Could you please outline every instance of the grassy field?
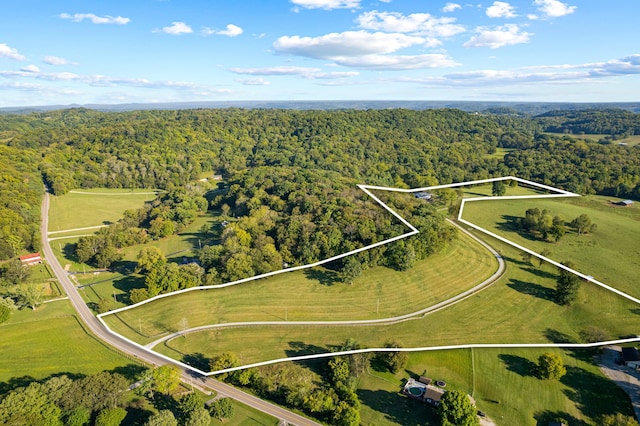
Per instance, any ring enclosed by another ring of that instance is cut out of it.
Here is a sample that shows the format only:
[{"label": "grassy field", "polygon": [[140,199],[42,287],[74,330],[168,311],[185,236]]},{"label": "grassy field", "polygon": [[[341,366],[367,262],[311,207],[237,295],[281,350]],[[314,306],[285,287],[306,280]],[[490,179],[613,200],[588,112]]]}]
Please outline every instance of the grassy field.
[{"label": "grassy field", "polygon": [[132,363],[134,362],[109,349],[85,331],[73,314],[73,310],[68,301],[63,300],[42,305],[33,311],[27,309],[13,312],[9,321],[0,326],[2,337],[0,344],[0,353],[4,355],[0,359],[0,382],[4,382],[17,378],[28,376],[38,380],[53,374],[63,373],[82,374],[92,374]]},{"label": "grassy field", "polygon": [[[546,249],[551,253],[548,257],[561,262],[571,259],[576,265],[578,270],[635,297],[640,297],[640,286],[637,281],[637,272],[640,268],[640,210],[639,206],[620,207],[612,204],[610,198],[595,196],[586,196],[577,198],[557,199],[483,201],[466,204],[463,217],[471,222],[522,245],[530,248],[539,253]],[[533,207],[549,210],[552,215],[559,215],[567,222],[582,214],[587,214],[598,227],[594,234],[578,236],[573,231],[569,232],[557,243],[539,241],[527,235],[518,234],[512,226],[515,217],[524,217],[526,210]]]},{"label": "grassy field", "polygon": [[[424,352],[410,355],[406,370],[395,375],[371,370],[360,378],[358,394],[363,406],[361,410],[361,424],[381,426],[439,424],[434,414],[436,410],[398,394],[404,382],[410,376],[415,377],[424,373],[435,380],[445,380],[448,388],[465,391],[476,399],[477,406],[499,425],[531,425],[544,424],[557,417],[563,417],[568,425],[598,424],[596,419],[602,415],[620,412],[631,416],[626,395],[615,384],[604,377],[591,361],[592,353],[566,351],[557,349],[514,349],[508,350],[494,349],[472,350],[467,349],[435,352]],[[533,366],[537,361],[538,356],[547,351],[555,353],[562,357],[568,372],[560,381],[542,381],[533,376]]]},{"label": "grassy field", "polygon": [[91,193],[68,193],[62,196],[52,196],[50,205],[49,218],[49,232],[77,228],[101,225],[111,222],[115,222],[122,217],[123,212],[128,209],[134,209],[142,207],[145,201],[152,200],[157,197],[148,190],[112,189],[99,188],[80,191]]},{"label": "grassy field", "polygon": [[[468,237],[461,235],[459,239],[451,243],[446,251],[419,262],[410,271],[400,272],[381,267],[366,271],[350,285],[340,283],[336,272],[322,268],[294,272],[223,289],[192,292],[159,300],[105,319],[113,329],[131,338],[145,343],[157,336],[171,330],[175,330],[182,319],[186,318],[190,327],[227,322],[252,321],[378,319],[413,312],[455,295],[475,285],[493,273],[497,268],[497,262],[489,253]],[[140,325],[144,335],[139,334]]]},{"label": "grassy field", "polygon": [[517,150],[514,148],[504,148],[498,147],[494,153],[490,154],[487,154],[483,157],[488,158],[494,158],[502,160],[507,153]]},{"label": "grassy field", "polygon": [[167,345],[158,346],[158,350],[179,358],[184,354],[200,352],[210,357],[225,351],[232,351],[243,355],[243,362],[254,362],[283,357],[295,353],[301,354],[325,351],[352,336],[364,347],[380,347],[387,340],[394,338],[407,347],[414,347],[478,343],[539,343],[580,341],[580,332],[593,324],[601,328],[612,338],[637,334],[638,306],[631,302],[595,285],[583,283],[578,300],[571,307],[559,306],[553,300],[556,277],[555,268],[545,265],[540,268],[521,261],[517,250],[496,241],[495,245],[507,262],[507,273],[489,288],[455,305],[417,320],[386,326],[332,327],[329,333],[326,327],[271,326],[204,331],[170,341]]},{"label": "grassy field", "polygon": [[[567,136],[572,138],[581,139],[589,139],[596,142],[611,136],[606,134],[572,134],[558,133],[544,132],[547,134],[556,136],[560,137]],[[640,135],[634,135],[626,138],[621,138],[611,141],[612,144],[626,143],[630,146],[634,146],[640,144]]]}]

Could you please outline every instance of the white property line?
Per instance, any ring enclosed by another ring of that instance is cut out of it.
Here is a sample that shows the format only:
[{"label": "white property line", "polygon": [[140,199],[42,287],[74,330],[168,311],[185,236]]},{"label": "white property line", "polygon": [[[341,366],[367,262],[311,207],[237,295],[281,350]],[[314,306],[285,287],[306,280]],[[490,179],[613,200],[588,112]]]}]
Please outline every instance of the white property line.
[{"label": "white property line", "polygon": [[[562,197],[576,197],[581,195],[513,176],[493,178],[413,189],[392,188],[366,185],[356,185],[364,192],[408,227],[411,231],[398,236],[313,263],[271,272],[223,284],[217,285],[194,287],[156,296],[133,305],[128,306],[96,315],[108,332],[125,340],[139,348],[202,375],[210,376],[232,371],[289,361],[296,361],[370,352],[405,352],[456,349],[479,348],[585,348],[640,341],[640,336],[634,338],[585,344],[475,344],[410,348],[373,348],[290,357],[277,359],[210,372],[203,371],[152,350],[117,333],[110,329],[103,317],[135,308],[159,299],[192,291],[223,288],[283,273],[311,268],[419,233],[416,228],[368,190],[376,190],[406,193],[420,192],[446,188],[457,187],[511,180],[556,193],[550,194],[470,198],[462,200],[458,217],[459,221],[497,239],[513,246],[558,267],[564,269],[636,303],[640,304],[640,300],[596,280],[591,277],[574,270],[484,229],[461,218],[465,202],[494,200],[547,198]],[[280,323],[280,325],[294,325],[294,323]]]},{"label": "white property line", "polygon": [[75,228],[63,230],[53,231],[47,232],[47,235],[51,235],[55,234],[72,232],[85,230],[96,229],[110,226],[108,225],[99,225],[95,226],[91,226],[87,227]]},{"label": "white property line", "polygon": [[86,195],[97,195],[114,196],[118,196],[141,195],[156,195],[161,192],[165,192],[160,190],[152,192],[133,192],[113,193],[93,192],[89,192],[74,190],[70,190],[69,193],[79,194]]}]

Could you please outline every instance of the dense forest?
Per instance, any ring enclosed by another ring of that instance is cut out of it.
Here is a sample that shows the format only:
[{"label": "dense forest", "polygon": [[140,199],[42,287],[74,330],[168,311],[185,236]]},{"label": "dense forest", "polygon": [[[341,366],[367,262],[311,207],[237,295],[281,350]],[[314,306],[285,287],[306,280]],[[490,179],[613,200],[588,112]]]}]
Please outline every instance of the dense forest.
[{"label": "dense forest", "polygon": [[536,119],[543,127],[546,132],[567,133],[579,135],[584,134],[601,134],[615,136],[623,136],[640,135],[640,122],[639,118],[640,114],[628,111],[615,109],[589,109],[576,111],[554,110],[537,116]]},{"label": "dense forest", "polygon": [[[536,118],[503,114],[474,114],[451,109],[417,111],[400,109],[374,110],[303,111],[272,109],[232,109],[140,111],[109,113],[78,109],[0,116],[0,160],[3,166],[0,190],[0,260],[39,248],[39,207],[43,180],[56,195],[78,187],[157,188],[172,191],[184,187],[205,172],[220,173],[230,185],[229,193],[208,200],[211,208],[223,208],[240,220],[233,228],[251,229],[250,218],[259,215],[273,217],[265,232],[271,240],[259,241],[254,237],[247,248],[273,243],[285,263],[301,263],[384,237],[399,230],[373,214],[353,185],[360,183],[411,188],[512,174],[582,193],[595,193],[640,199],[640,149],[543,134],[554,121],[559,126],[581,123],[589,128],[570,128],[570,132],[599,132],[607,134],[633,134],[640,126],[639,114],[615,110],[593,110],[549,113]],[[135,225],[150,229],[154,217],[156,237],[182,221],[157,211]],[[254,263],[243,265],[247,271],[271,269]],[[498,148],[512,148],[503,159],[492,154]],[[340,207],[340,213],[355,216],[336,218],[332,205]],[[377,221],[375,236],[364,229]],[[235,253],[226,252],[217,257],[229,260]],[[304,243],[310,238],[318,240],[312,248]],[[298,230],[283,234],[283,226]],[[276,255],[269,263],[281,261]]]}]

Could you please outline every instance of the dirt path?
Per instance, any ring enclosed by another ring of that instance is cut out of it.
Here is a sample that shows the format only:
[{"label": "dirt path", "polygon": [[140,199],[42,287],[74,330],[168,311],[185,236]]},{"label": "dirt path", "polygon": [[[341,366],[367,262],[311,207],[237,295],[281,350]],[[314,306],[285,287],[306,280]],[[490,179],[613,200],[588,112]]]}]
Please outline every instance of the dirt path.
[{"label": "dirt path", "polygon": [[632,370],[625,366],[617,364],[616,361],[620,355],[622,349],[618,346],[607,346],[603,348],[599,368],[609,378],[626,392],[630,397],[635,414],[636,419],[640,419],[640,372]]}]

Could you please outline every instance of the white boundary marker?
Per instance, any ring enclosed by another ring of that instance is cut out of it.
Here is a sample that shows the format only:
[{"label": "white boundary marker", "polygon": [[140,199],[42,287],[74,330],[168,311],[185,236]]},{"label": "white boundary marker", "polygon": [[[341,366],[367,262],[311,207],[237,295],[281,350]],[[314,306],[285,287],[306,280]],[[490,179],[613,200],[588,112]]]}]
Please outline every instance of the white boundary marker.
[{"label": "white boundary marker", "polygon": [[[311,268],[420,233],[414,226],[369,191],[376,190],[393,192],[410,193],[511,180],[555,193],[549,194],[514,196],[495,196],[462,199],[458,217],[458,221],[492,237],[508,244],[606,289],[635,303],[640,304],[640,300],[614,288],[596,280],[592,277],[581,273],[476,225],[462,218],[465,202],[513,199],[525,199],[571,197],[581,196],[574,193],[513,176],[501,177],[411,189],[394,188],[365,185],[356,185],[364,192],[409,228],[410,232],[313,263],[271,272],[219,285],[199,286],[159,295],[135,304],[96,315],[108,332],[132,344],[139,348],[204,376],[208,376],[283,362],[306,360],[370,352],[406,352],[480,348],[587,348],[640,341],[640,337],[584,344],[561,343],[537,344],[474,344],[405,348],[373,348],[336,352],[331,352],[275,359],[211,372],[206,372],[162,354],[123,336],[111,330],[103,319],[106,316],[129,310],[160,299],[193,291],[223,288],[284,273]],[[281,322],[276,325],[300,325],[293,322]],[[243,325],[247,326],[253,323],[239,323],[235,326]],[[318,325],[327,323],[319,320]]]}]

